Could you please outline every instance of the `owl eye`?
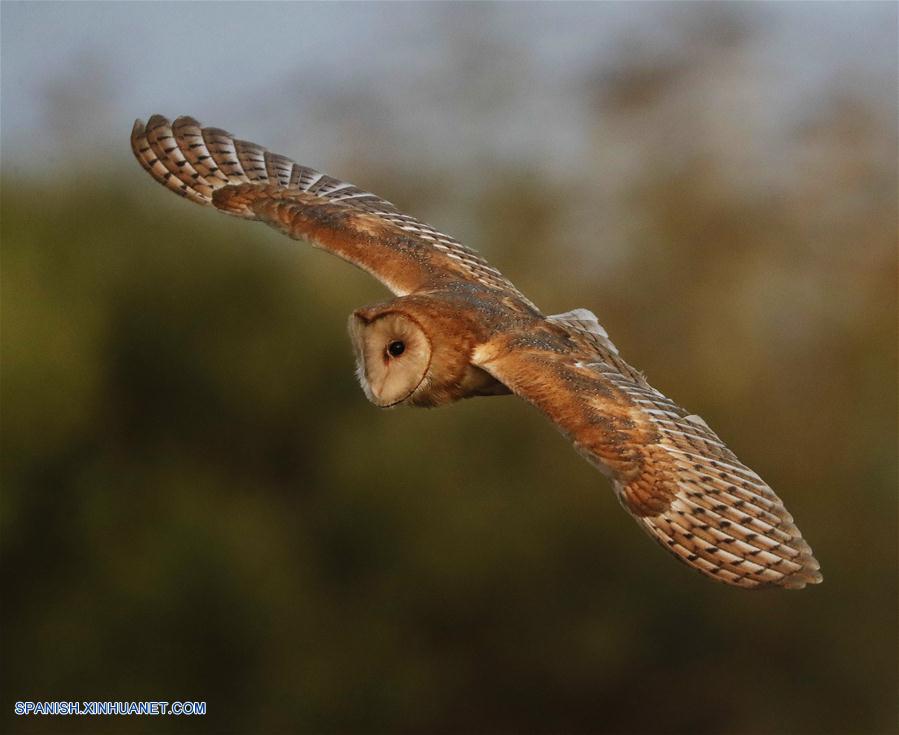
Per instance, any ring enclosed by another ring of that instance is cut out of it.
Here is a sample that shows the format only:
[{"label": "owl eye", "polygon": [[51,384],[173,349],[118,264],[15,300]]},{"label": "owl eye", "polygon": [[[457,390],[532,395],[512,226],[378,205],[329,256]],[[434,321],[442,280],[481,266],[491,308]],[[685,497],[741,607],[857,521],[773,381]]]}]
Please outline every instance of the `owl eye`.
[{"label": "owl eye", "polygon": [[391,356],[396,357],[400,356],[405,351],[405,345],[403,341],[396,340],[390,343],[388,347],[388,351]]}]

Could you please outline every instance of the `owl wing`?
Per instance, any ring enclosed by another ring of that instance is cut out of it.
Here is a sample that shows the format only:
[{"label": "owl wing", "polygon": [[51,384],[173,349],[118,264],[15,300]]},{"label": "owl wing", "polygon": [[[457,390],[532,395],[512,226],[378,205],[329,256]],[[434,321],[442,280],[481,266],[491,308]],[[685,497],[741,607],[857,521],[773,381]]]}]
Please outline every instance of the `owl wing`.
[{"label": "owl wing", "polygon": [[772,586],[798,588],[821,581],[820,567],[780,499],[757,474],[742,464],[700,417],[689,414],[646,382],[642,374],[624,361],[590,311],[580,310],[548,318],[538,329],[502,335],[475,350],[475,363],[542,411],[570,439],[582,456],[610,476],[618,499],[648,534],[682,561],[713,578],[745,589]]},{"label": "owl wing", "polygon": [[403,213],[386,200],[269,151],[259,145],[237,139],[225,130],[201,126],[194,118],[180,117],[172,123],[160,115],[153,115],[146,125],[136,120],[131,136],[132,151],[142,167],[167,188],[190,200],[242,218],[262,221],[295,239],[304,239],[337,255],[372,274],[398,296],[444,286],[453,281],[466,281],[511,297],[536,312],[536,308],[513,285],[474,251],[434,228]]}]

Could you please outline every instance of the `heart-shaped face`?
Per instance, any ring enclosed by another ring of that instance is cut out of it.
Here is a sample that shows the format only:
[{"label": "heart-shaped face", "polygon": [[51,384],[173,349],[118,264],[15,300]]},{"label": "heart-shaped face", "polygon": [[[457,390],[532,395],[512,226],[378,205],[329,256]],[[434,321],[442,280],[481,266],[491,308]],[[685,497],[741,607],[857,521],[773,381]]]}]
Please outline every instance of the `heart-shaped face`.
[{"label": "heart-shaped face", "polygon": [[356,356],[358,378],[367,397],[374,404],[380,407],[394,406],[409,399],[425,378],[430,365],[432,350],[430,341],[416,321],[398,312],[391,311],[369,318],[357,312],[350,317],[349,330]]}]

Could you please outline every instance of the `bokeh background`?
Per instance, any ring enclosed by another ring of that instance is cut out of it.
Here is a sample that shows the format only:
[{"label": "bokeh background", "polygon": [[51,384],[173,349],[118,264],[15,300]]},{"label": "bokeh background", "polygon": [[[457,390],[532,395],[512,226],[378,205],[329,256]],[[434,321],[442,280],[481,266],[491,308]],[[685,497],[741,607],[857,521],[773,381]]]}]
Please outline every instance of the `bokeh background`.
[{"label": "bokeh background", "polygon": [[[2,3],[2,24],[2,648],[0,722],[11,732],[626,733],[895,733],[897,677],[897,170],[897,6],[891,3],[673,4]],[[154,184],[130,157],[131,121],[155,113],[190,114],[378,193],[477,248],[549,313],[585,306],[595,311],[622,351],[655,385],[704,418],[782,495],[822,562],[825,582],[801,592],[748,593],[712,583],[671,560],[621,511],[607,484],[533,409],[512,397],[481,399],[434,411],[374,409],[356,385],[344,320],[352,309],[387,295],[377,283],[342,262],[255,225],[201,210]],[[206,718],[127,719],[14,718],[14,700],[206,700]]]}]

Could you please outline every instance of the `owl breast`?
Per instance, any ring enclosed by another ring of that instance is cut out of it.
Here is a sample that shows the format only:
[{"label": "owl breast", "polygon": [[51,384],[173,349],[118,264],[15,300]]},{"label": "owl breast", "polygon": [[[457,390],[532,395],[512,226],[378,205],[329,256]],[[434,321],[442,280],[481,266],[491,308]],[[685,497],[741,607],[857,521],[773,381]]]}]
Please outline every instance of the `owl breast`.
[{"label": "owl breast", "polygon": [[462,367],[461,371],[441,370],[439,363],[432,379],[427,377],[409,399],[408,404],[418,407],[436,407],[467,398],[479,396],[506,395],[512,393],[505,385],[481,369],[469,364]]}]

